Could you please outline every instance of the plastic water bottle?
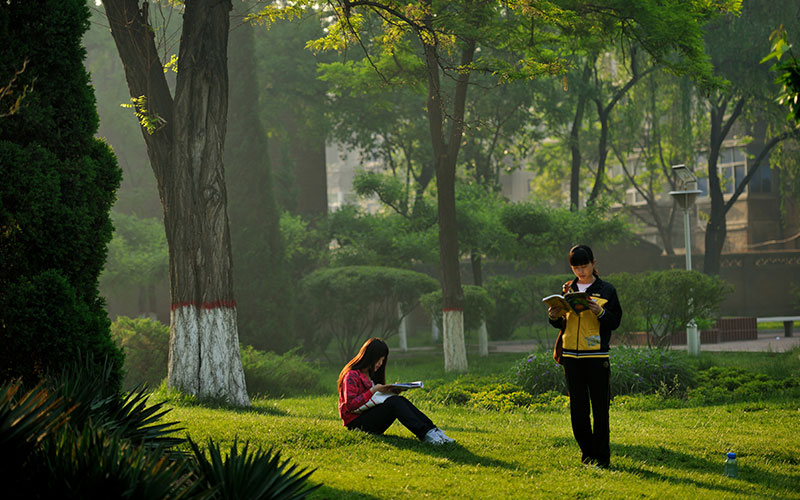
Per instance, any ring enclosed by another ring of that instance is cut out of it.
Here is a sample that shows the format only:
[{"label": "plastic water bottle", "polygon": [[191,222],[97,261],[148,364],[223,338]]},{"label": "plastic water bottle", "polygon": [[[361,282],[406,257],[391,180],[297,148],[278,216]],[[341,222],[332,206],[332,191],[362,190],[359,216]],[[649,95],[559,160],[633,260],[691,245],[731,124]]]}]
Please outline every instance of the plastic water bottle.
[{"label": "plastic water bottle", "polygon": [[738,474],[738,468],[736,456],[736,453],[728,452],[726,458],[724,465],[724,475],[728,477],[736,478]]}]

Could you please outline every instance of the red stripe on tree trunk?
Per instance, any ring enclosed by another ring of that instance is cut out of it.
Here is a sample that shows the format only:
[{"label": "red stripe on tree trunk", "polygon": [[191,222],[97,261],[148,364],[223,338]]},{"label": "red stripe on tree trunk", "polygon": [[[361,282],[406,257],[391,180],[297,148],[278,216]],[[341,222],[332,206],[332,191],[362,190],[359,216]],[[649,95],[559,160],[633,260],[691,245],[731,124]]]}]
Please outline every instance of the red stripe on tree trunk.
[{"label": "red stripe on tree trunk", "polygon": [[199,305],[195,302],[185,302],[175,303],[171,305],[171,310],[175,310],[179,308],[186,307],[193,307],[203,309],[232,308],[230,309],[236,308],[236,304],[235,300],[230,301],[220,300],[211,302],[204,302]]},{"label": "red stripe on tree trunk", "polygon": [[443,308],[442,311],[444,312],[459,311],[463,311],[463,308]]}]

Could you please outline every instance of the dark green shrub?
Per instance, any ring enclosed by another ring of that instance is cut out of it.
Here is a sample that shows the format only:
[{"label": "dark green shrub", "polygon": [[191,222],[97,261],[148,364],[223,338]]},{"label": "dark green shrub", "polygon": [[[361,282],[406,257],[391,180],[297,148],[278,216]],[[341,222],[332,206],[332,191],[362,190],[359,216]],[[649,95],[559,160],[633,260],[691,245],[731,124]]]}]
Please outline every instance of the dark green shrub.
[{"label": "dark green shrub", "polygon": [[555,362],[552,355],[552,351],[541,350],[532,353],[520,362],[517,367],[516,378],[518,384],[527,392],[533,395],[536,395],[552,391],[556,391],[560,393],[566,394],[566,385],[563,368]]},{"label": "dark green shrub", "polygon": [[491,338],[497,340],[507,339],[511,336],[515,328],[526,324],[539,323],[545,325],[547,308],[542,304],[541,299],[548,295],[559,293],[564,282],[570,279],[570,275],[534,275],[515,279],[504,276],[492,277],[487,283],[487,289],[496,305],[493,312],[487,320],[487,326]]},{"label": "dark green shrub", "polygon": [[[26,375],[26,385],[35,383],[32,377],[63,369],[63,359],[76,351],[93,352],[96,360],[108,358],[114,363],[117,379],[121,381],[122,357],[109,338],[109,322],[96,286],[106,255],[106,247],[113,229],[108,215],[122,174],[108,145],[94,137],[98,127],[94,96],[84,64],[82,37],[88,26],[89,12],[87,3],[79,0],[49,0],[40,2],[5,2],[0,10],[0,44],[3,48],[0,73],[4,79],[25,67],[15,83],[17,89],[29,88],[17,112],[0,120],[0,296],[0,343],[15,356],[2,356],[1,376]],[[47,293],[55,293],[53,306],[47,300]],[[25,342],[40,343],[41,347],[21,345]]]},{"label": "dark green shrub", "polygon": [[688,396],[690,401],[703,404],[724,403],[737,401],[760,400],[781,394],[788,390],[794,390],[800,386],[800,379],[796,374],[778,379],[770,377],[762,373],[756,373],[737,368],[713,366],[698,373],[697,386],[689,392]]},{"label": "dark green shrub", "polygon": [[75,290],[57,270],[47,270],[29,280],[22,279],[10,285],[0,297],[0,341],[4,346],[0,353],[0,375],[4,381],[21,376],[27,387],[32,387],[48,373],[59,373],[71,367],[82,354],[91,353],[94,360],[109,359],[112,366],[111,383],[116,389],[121,385],[123,354],[115,347],[108,334],[107,319],[104,314],[98,314],[85,302],[79,299]]},{"label": "dark green shrub", "polygon": [[[693,372],[685,359],[685,354],[662,350],[619,347],[612,350],[609,357],[611,366],[610,375],[611,395],[658,393],[673,395],[685,393],[694,383]],[[539,394],[551,391],[557,391],[563,394],[567,393],[563,368],[556,364],[549,350],[533,352],[518,365],[516,379],[518,384],[526,391],[532,394]]]},{"label": "dark green shrub", "polygon": [[623,323],[620,330],[642,327],[656,339],[656,344],[661,347],[669,346],[672,333],[684,329],[690,319],[715,319],[720,305],[732,288],[718,277],[705,275],[696,271],[674,270],[667,270],[628,275],[624,274],[609,276],[608,280],[615,284],[623,309]]},{"label": "dark green shrub", "polygon": [[158,321],[147,318],[129,318],[121,315],[111,326],[111,334],[114,341],[122,350],[125,355],[125,369],[124,388],[130,388],[144,384],[152,388],[158,386],[167,375],[169,342],[169,327]]},{"label": "dark green shrub", "polygon": [[622,347],[611,349],[609,358],[611,366],[611,395],[644,394],[658,393],[673,395],[685,394],[688,389],[694,385],[694,371],[687,362],[685,353],[678,353],[669,350]]},{"label": "dark green shrub", "polygon": [[[490,315],[494,309],[494,302],[489,296],[488,292],[482,287],[471,285],[463,285],[462,288],[464,299],[464,327],[465,331],[478,329],[482,321]],[[441,290],[436,290],[420,297],[419,301],[422,307],[428,311],[431,315],[437,319],[440,329],[442,329],[442,294]]]},{"label": "dark green shrub", "polygon": [[273,397],[308,393],[318,393],[324,391],[320,381],[320,371],[311,365],[293,351],[288,352],[281,355],[275,353],[259,351],[250,346],[246,346],[241,349],[241,355],[248,392],[252,395],[273,396]]},{"label": "dark green shrub", "polygon": [[436,280],[422,273],[401,269],[384,267],[350,266],[351,267],[328,268],[316,271],[303,278],[300,284],[302,310],[306,318],[304,335],[305,349],[323,349],[334,339],[341,359],[345,360],[351,358],[363,342],[373,336],[388,338],[397,333],[401,320],[398,308],[406,315],[415,307],[420,296],[436,289],[439,285]]}]

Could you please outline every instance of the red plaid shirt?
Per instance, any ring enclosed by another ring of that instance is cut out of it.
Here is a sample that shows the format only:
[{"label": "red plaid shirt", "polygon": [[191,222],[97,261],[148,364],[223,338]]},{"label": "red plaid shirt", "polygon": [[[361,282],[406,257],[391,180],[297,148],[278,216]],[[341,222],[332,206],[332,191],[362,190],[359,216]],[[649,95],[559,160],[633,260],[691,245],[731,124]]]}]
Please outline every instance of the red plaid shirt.
[{"label": "red plaid shirt", "polygon": [[353,412],[368,401],[372,395],[371,389],[374,384],[367,374],[355,369],[349,371],[345,376],[342,382],[342,386],[339,390],[339,400],[338,407],[340,416],[345,426],[354,420],[359,415]]}]

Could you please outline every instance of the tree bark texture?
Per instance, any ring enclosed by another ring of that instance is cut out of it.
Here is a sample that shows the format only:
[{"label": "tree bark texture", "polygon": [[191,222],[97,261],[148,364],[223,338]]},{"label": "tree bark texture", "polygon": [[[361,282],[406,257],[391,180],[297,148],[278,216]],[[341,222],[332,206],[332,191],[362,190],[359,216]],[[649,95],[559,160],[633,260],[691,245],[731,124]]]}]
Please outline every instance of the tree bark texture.
[{"label": "tree bark texture", "polygon": [[710,215],[707,223],[705,237],[705,254],[703,272],[709,275],[718,275],[720,270],[720,259],[727,233],[725,204],[717,167],[719,155],[724,141],[735,122],[741,114],[745,101],[743,97],[738,99],[730,115],[726,116],[727,108],[730,98],[725,97],[716,102],[712,102],[710,113],[710,124],[711,128],[707,170],[710,201]]},{"label": "tree bark texture", "polygon": [[171,97],[151,32],[136,0],[104,0],[107,17],[124,66],[131,97],[147,97],[148,113],[163,119],[163,123],[152,135],[143,130],[162,203],[169,251],[171,313],[168,385],[199,396],[224,398],[235,405],[249,405],[239,351],[232,273],[232,264],[223,161],[223,148],[226,130],[228,84],[227,71],[227,46],[231,1],[191,0],[185,3],[175,98]]},{"label": "tree bark texture", "polygon": [[[455,197],[456,162],[464,128],[465,105],[469,79],[469,72],[460,73],[457,78],[450,121],[450,129],[447,137],[444,128],[445,108],[442,100],[438,53],[435,45],[423,44],[428,76],[428,94],[427,109],[433,150],[437,184],[439,239],[444,321],[443,335],[445,366],[445,371],[467,371],[467,363],[463,324],[463,307],[464,301],[460,273]],[[466,41],[461,53],[461,67],[471,64],[475,48],[475,41]]]}]

